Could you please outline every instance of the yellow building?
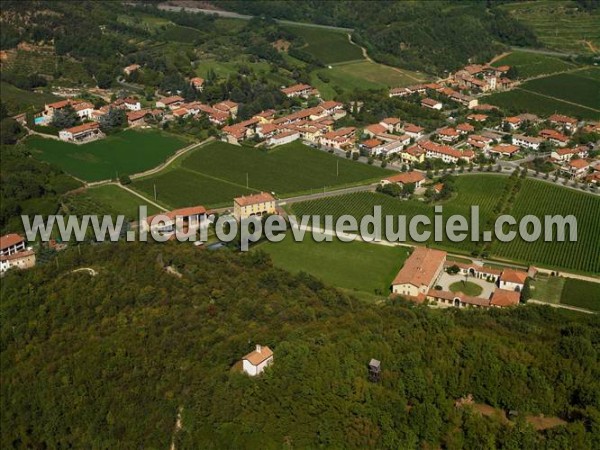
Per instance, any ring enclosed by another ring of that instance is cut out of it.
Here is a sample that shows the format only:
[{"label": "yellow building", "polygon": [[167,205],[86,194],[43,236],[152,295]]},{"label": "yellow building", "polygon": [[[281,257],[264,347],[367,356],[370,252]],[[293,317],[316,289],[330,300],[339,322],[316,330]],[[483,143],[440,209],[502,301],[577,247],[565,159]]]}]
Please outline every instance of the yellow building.
[{"label": "yellow building", "polygon": [[261,216],[269,214],[276,214],[276,200],[271,194],[262,192],[259,194],[239,197],[234,199],[234,215],[237,221],[252,216]]},{"label": "yellow building", "polygon": [[400,158],[402,162],[410,164],[415,163],[420,163],[424,162],[425,158],[425,151],[416,145],[415,145],[403,150],[400,154]]},{"label": "yellow building", "polygon": [[392,292],[420,302],[424,301],[429,291],[443,270],[446,259],[446,252],[422,247],[415,247],[415,249],[396,276],[392,284]]}]

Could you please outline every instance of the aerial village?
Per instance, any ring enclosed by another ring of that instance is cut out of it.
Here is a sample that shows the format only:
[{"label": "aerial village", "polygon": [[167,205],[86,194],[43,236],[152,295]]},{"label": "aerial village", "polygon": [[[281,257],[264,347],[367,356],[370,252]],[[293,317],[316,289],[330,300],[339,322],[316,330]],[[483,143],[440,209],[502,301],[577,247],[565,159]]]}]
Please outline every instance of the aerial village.
[{"label": "aerial village", "polygon": [[[384,167],[395,169],[399,173],[380,180],[380,188],[393,185],[423,193],[434,173],[472,170],[479,163],[479,170],[496,171],[520,169],[520,163],[536,160],[550,165],[565,178],[593,191],[600,182],[600,160],[590,156],[594,145],[574,145],[569,137],[577,131],[600,132],[600,123],[581,121],[558,113],[542,118],[528,113],[505,118],[495,106],[479,103],[480,94],[492,91],[512,89],[516,82],[506,77],[509,66],[470,65],[438,82],[389,89],[389,98],[400,97],[421,107],[440,111],[447,116],[445,127],[430,129],[396,117],[389,117],[360,129],[349,126],[336,126],[336,122],[362,106],[358,101],[347,105],[333,100],[323,101],[318,90],[307,84],[281,86],[281,92],[289,98],[314,105],[291,111],[265,110],[246,120],[237,121],[238,104],[229,100],[210,105],[196,101],[188,102],[176,92],[159,98],[152,107],[143,107],[138,99],[131,97],[119,98],[97,110],[86,100],[69,99],[49,104],[35,118],[36,125],[50,123],[57,112],[68,106],[73,107],[83,124],[59,131],[59,140],[80,144],[103,138],[100,122],[113,109],[125,111],[128,127],[148,127],[182,118],[206,118],[220,130],[218,138],[235,146],[250,141],[253,146],[269,149],[298,140],[309,146],[360,162],[372,164],[376,161]],[[447,260],[445,251],[417,247],[391,283],[390,292],[420,303],[427,300],[430,305],[441,307],[505,307],[518,305],[527,277],[534,277],[538,269],[530,267],[528,271],[513,269],[493,269],[480,264],[467,265]],[[263,192],[234,199],[231,211],[235,219],[285,213],[271,193]],[[35,265],[35,255],[19,235],[2,236],[2,274],[11,267],[26,268]],[[211,213],[201,204],[165,213],[169,220],[160,222],[154,229],[163,232],[174,231],[176,216],[183,217],[184,227],[196,227]],[[258,374],[272,359],[272,352],[266,347],[258,347],[244,359],[244,370],[251,375]],[[449,291],[449,283],[468,278],[481,285],[482,293],[477,297]],[[196,77],[189,80],[191,87],[202,92],[204,79]],[[122,69],[127,75],[143,68],[135,64]],[[428,187],[438,194],[444,189],[441,182]],[[140,228],[150,230],[151,216]],[[458,122],[457,115],[466,118]]]}]

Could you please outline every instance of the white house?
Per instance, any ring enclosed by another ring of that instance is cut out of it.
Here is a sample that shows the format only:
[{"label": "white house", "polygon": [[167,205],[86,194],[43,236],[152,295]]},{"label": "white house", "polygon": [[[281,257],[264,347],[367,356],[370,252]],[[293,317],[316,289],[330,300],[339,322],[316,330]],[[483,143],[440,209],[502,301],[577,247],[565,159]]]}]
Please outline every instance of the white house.
[{"label": "white house", "polygon": [[208,226],[206,211],[204,206],[199,205],[197,206],[183,208],[151,216],[140,222],[140,228],[145,232],[154,232],[162,234],[172,232],[176,230],[177,225],[181,224],[182,232],[197,230],[204,226]]},{"label": "white house", "polygon": [[98,139],[104,136],[100,129],[100,125],[96,122],[90,122],[70,128],[59,131],[59,138],[64,141],[69,141],[78,142],[86,140]]},{"label": "white house", "polygon": [[525,284],[526,280],[528,276],[527,272],[511,269],[504,269],[500,277],[499,285],[500,289],[505,289],[505,290],[521,292]]},{"label": "white house", "polygon": [[442,103],[436,100],[429,98],[424,98],[421,102],[421,106],[425,107],[430,109],[441,110],[443,106]]},{"label": "white house", "polygon": [[137,111],[141,110],[141,104],[138,100],[134,98],[129,97],[124,99],[124,104],[127,109],[131,111]]},{"label": "white house", "polygon": [[515,145],[526,148],[529,148],[534,150],[538,150],[540,145],[544,141],[540,138],[521,135],[513,135],[512,138],[512,144]]},{"label": "white house", "polygon": [[277,134],[276,134],[267,139],[267,145],[272,146],[276,146],[286,144],[294,141],[300,138],[300,132],[291,130],[287,131]]},{"label": "white house", "polygon": [[273,363],[274,358],[272,349],[266,346],[262,346],[257,344],[255,350],[247,354],[243,359],[243,371],[250,376],[255,376],[260,375],[264,371],[266,367]]}]

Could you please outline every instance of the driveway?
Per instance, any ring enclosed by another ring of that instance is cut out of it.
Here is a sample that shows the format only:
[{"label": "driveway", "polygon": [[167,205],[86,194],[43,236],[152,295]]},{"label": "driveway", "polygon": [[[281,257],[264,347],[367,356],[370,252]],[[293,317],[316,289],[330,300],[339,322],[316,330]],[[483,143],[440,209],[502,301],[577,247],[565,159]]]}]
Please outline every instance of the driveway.
[{"label": "driveway", "polygon": [[[484,280],[469,276],[467,281],[479,285],[483,290],[481,294],[477,297],[484,298],[490,298],[490,297],[496,288],[496,284],[488,282]],[[455,282],[464,281],[465,279],[464,275],[451,275],[445,272],[443,272],[438,279],[436,285],[440,285],[444,291],[450,291],[449,286]]]}]

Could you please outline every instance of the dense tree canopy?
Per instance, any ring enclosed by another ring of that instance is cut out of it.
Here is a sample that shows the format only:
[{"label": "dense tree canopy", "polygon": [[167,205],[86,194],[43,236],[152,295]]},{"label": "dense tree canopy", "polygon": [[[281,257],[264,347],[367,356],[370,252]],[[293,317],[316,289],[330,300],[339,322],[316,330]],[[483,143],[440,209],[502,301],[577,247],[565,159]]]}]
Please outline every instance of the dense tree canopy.
[{"label": "dense tree canopy", "polygon": [[[597,317],[576,317],[554,309],[527,306],[512,310],[432,310],[395,300],[384,305],[366,304],[341,293],[302,273],[294,276],[274,268],[261,251],[242,254],[227,250],[201,251],[188,244],[101,244],[59,254],[56,262],[25,272],[9,273],[2,282],[1,356],[3,377],[1,418],[3,447],[167,448],[173,436],[177,412],[181,410],[182,428],[174,437],[178,448],[366,448],[414,448],[422,444],[452,448],[598,448],[599,438],[600,369],[598,363],[599,325]],[[256,380],[236,372],[235,363],[257,343],[270,346],[276,352],[274,365]],[[514,425],[482,417],[469,408],[455,409],[454,400],[472,393],[477,402],[520,413]],[[563,417],[569,424],[537,433],[523,418],[529,413]],[[382,360],[382,382],[369,383],[366,364],[372,357]],[[80,267],[94,267],[99,275],[70,271]],[[163,268],[172,265],[182,276],[171,275]]]}]

